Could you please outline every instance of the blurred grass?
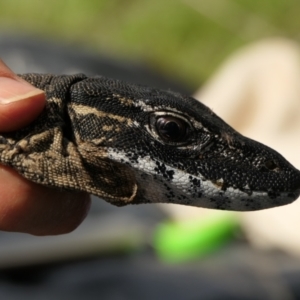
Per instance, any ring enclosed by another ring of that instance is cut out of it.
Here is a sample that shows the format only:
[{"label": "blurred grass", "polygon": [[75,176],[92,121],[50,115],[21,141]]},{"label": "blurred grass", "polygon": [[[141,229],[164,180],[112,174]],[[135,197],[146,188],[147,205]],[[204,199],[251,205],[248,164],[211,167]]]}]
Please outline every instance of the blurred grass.
[{"label": "blurred grass", "polygon": [[99,52],[105,52],[124,59],[138,59],[153,68],[167,75],[180,80],[192,88],[198,86],[201,80],[205,80],[228,55],[240,46],[260,38],[271,36],[285,36],[298,40],[300,20],[299,16],[300,6],[300,1],[296,0],[187,0],[83,0],[55,0],[44,2],[40,0],[0,0],[0,20],[1,30],[42,36],[74,45],[92,49]]}]

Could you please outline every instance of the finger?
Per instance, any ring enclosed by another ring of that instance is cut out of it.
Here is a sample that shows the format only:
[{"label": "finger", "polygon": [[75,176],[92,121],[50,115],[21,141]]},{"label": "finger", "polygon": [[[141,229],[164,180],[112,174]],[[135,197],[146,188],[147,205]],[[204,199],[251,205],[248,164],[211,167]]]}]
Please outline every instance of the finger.
[{"label": "finger", "polygon": [[45,95],[43,91],[32,86],[28,83],[19,78],[0,60],[0,132],[6,132],[16,130],[28,124],[36,118],[42,111],[45,105]]},{"label": "finger", "polygon": [[85,193],[73,192],[69,192],[52,189],[33,183],[29,182],[14,171],[9,168],[4,166],[0,166],[0,230],[9,231],[13,231],[29,233],[36,235],[51,235],[67,233],[73,230],[82,222],[89,210],[90,206],[90,197]]}]

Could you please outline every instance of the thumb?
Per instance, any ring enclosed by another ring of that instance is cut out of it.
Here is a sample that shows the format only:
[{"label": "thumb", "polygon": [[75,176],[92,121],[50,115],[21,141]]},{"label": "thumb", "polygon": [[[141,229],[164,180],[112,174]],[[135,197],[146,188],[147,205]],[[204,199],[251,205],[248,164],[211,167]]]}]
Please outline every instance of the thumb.
[{"label": "thumb", "polygon": [[28,124],[36,118],[42,110],[45,104],[45,96],[43,91],[36,88],[19,78],[0,60],[0,132],[14,131]]}]

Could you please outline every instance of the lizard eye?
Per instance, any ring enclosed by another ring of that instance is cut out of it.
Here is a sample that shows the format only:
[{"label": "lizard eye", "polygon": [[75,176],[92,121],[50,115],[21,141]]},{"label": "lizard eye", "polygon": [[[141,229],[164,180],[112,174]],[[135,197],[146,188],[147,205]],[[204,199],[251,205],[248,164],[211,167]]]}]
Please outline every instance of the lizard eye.
[{"label": "lizard eye", "polygon": [[264,165],[264,167],[268,170],[275,171],[279,169],[278,165],[272,160],[267,160]]},{"label": "lizard eye", "polygon": [[190,131],[190,124],[182,118],[175,116],[166,114],[164,115],[158,115],[152,116],[150,122],[153,128],[157,134],[164,142],[171,143],[182,143],[186,142]]}]

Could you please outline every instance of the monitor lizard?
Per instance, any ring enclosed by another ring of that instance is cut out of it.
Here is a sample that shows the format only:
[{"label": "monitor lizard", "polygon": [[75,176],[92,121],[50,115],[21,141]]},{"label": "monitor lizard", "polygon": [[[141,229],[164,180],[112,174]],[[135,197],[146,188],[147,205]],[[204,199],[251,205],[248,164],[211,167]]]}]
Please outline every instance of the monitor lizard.
[{"label": "monitor lizard", "polygon": [[147,203],[174,203],[216,209],[244,211],[257,210],[279,206],[293,202],[300,195],[300,172],[275,151],[268,147],[243,136],[227,124],[202,103],[190,97],[171,91],[164,91],[149,87],[131,84],[99,76],[89,77],[82,74],[73,75],[25,74],[19,76],[34,86],[45,91],[47,99],[46,108],[36,120],[21,130],[0,135],[0,163],[10,166],[31,181],[54,188],[82,191],[95,195],[115,205]]}]

